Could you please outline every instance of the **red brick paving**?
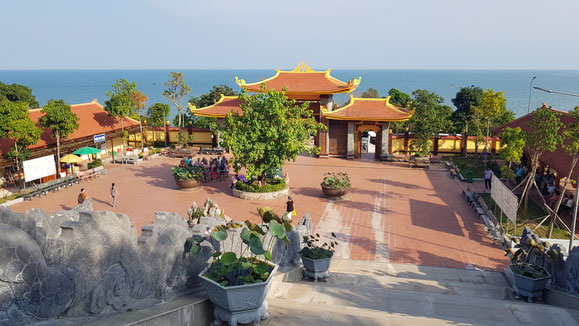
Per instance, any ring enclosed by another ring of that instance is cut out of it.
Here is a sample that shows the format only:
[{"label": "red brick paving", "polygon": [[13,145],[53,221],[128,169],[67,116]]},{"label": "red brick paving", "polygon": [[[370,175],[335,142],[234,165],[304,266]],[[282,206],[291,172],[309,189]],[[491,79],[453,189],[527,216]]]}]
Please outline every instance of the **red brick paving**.
[{"label": "red brick paving", "polygon": [[[435,168],[430,170],[412,169],[403,164],[339,159],[317,159],[299,156],[296,162],[287,163],[284,169],[290,176],[290,190],[296,204],[296,210],[299,217],[309,211],[318,232],[326,234],[330,231],[335,231],[341,241],[337,253],[338,257],[365,260],[384,260],[393,262],[446,267],[465,268],[466,263],[482,269],[501,269],[509,263],[501,251],[486,235],[481,224],[475,220],[475,215],[461,195],[461,186],[458,181],[450,179],[448,173]],[[250,219],[256,223],[259,219],[256,209],[266,204],[280,214],[284,211],[285,198],[267,201],[248,201],[232,197],[228,187],[229,181],[203,184],[202,190],[187,192],[177,190],[169,168],[177,164],[178,159],[158,158],[133,166],[107,165],[108,175],[37,199],[12,206],[13,211],[23,212],[34,207],[43,208],[48,212],[75,207],[78,191],[84,186],[89,197],[94,199],[94,210],[111,210],[127,214],[139,231],[144,226],[152,224],[155,211],[171,211],[186,217],[186,210],[194,200],[201,206],[207,197],[211,198],[225,210],[225,214],[236,220]],[[331,201],[323,197],[319,186],[323,173],[328,171],[334,172],[343,171],[350,173],[352,185],[344,199]],[[117,208],[112,208],[109,188],[112,181],[118,185],[119,197]]]}]

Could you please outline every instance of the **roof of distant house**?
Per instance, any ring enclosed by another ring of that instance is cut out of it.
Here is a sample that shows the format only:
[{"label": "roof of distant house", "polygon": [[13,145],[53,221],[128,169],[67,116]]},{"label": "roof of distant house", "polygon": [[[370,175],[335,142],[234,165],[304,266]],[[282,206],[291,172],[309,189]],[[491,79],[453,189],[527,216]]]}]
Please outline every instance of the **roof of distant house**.
[{"label": "roof of distant house", "polygon": [[[79,128],[70,135],[67,140],[72,140],[91,136],[114,131],[121,130],[121,123],[120,119],[109,116],[102,105],[95,99],[91,102],[71,105],[71,109],[78,117]],[[29,116],[31,120],[35,122],[36,126],[43,130],[41,138],[37,144],[27,147],[31,149],[37,148],[57,143],[52,136],[52,130],[41,126],[39,122],[40,117],[44,115],[40,108],[29,110]],[[8,153],[13,145],[13,141],[8,139],[0,139],[0,154]],[[139,122],[130,118],[125,118],[123,122],[124,128],[128,128],[134,126],[138,126]]]},{"label": "roof of distant house", "polygon": [[352,95],[348,104],[342,107],[332,111],[323,110],[323,116],[332,120],[346,120],[379,121],[383,122],[392,121],[405,121],[411,118],[414,112],[393,105],[389,103],[390,97],[384,98],[354,98]]},{"label": "roof of distant house", "polygon": [[[556,150],[552,152],[545,152],[541,155],[540,160],[541,162],[558,171],[559,177],[563,177],[567,176],[571,167],[572,157],[563,149],[561,145],[558,145]],[[493,135],[499,135],[506,127],[513,128],[519,127],[524,131],[530,131],[529,123],[531,122],[537,111],[536,110],[526,115],[523,116],[493,130]],[[578,122],[567,112],[558,110],[548,107],[546,103],[543,103],[542,107],[537,110],[551,110],[559,114],[559,117],[564,126]],[[577,181],[577,175],[579,172],[579,166],[576,166],[571,177]],[[558,132],[562,135],[563,128]]]}]

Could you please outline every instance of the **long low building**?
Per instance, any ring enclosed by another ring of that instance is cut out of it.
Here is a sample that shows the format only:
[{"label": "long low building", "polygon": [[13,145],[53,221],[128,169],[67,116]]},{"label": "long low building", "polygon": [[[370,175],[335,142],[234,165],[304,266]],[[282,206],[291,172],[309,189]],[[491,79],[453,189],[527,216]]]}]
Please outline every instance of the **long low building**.
[{"label": "long low building", "polygon": [[[76,130],[66,139],[61,140],[61,154],[64,155],[72,152],[81,147],[88,146],[100,149],[103,156],[107,155],[112,151],[124,151],[122,137],[122,128],[120,119],[109,116],[102,105],[95,99],[91,102],[71,105],[71,109],[78,117],[79,128]],[[39,120],[43,115],[40,108],[29,110],[29,117],[42,131],[41,137],[38,143],[27,147],[31,152],[30,159],[53,154],[56,154],[56,141],[52,135],[52,130],[41,126]],[[3,156],[0,160],[0,175],[4,176],[6,173],[6,169],[13,166],[13,161],[5,158],[5,154],[11,150],[14,145],[13,141],[9,139],[0,139],[0,154]],[[129,134],[139,132],[139,122],[130,118],[125,118],[122,123],[125,131],[129,132]]]}]

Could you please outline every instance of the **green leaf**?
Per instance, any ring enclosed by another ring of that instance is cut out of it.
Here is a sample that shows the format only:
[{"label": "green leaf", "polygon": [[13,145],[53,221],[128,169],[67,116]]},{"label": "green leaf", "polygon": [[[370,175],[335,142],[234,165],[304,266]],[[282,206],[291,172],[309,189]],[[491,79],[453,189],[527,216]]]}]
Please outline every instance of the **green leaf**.
[{"label": "green leaf", "polygon": [[283,224],[286,232],[291,232],[293,229],[293,227],[288,220],[283,220]]},{"label": "green leaf", "polygon": [[269,268],[268,264],[264,263],[265,262],[261,262],[256,266],[255,271],[255,272],[259,274],[263,274],[267,272],[268,272]]},{"label": "green leaf", "polygon": [[213,252],[212,257],[216,258],[220,256],[222,253],[219,251],[218,251],[214,253]]},{"label": "green leaf", "polygon": [[266,259],[270,261],[274,260],[273,259],[273,257],[271,253],[272,252],[270,252],[266,250],[265,250],[264,254],[263,254],[265,258]]},{"label": "green leaf", "polygon": [[286,236],[280,239],[286,244],[289,245],[290,243],[290,241],[288,237]]},{"label": "green leaf", "polygon": [[221,280],[220,285],[225,287],[226,286],[229,284],[229,281],[225,280],[223,281],[222,282]]},{"label": "green leaf", "polygon": [[227,232],[220,228],[219,231],[215,231],[211,233],[211,237],[218,241],[223,241],[228,238],[226,237],[228,236]]},{"label": "green leaf", "polygon": [[264,250],[260,239],[252,236],[249,242],[250,249],[252,253],[257,255],[261,255],[265,253],[265,250]]},{"label": "green leaf", "polygon": [[281,224],[274,220],[271,220],[269,224],[270,233],[274,236],[280,238],[282,238],[286,236],[286,232],[285,227]]},{"label": "green leaf", "polygon": [[222,264],[226,265],[230,265],[236,262],[237,261],[237,257],[235,253],[233,252],[226,252],[225,254],[224,252],[220,260]]},{"label": "green leaf", "polygon": [[248,244],[250,239],[251,231],[248,230],[250,229],[244,228],[241,233],[241,237],[244,243],[247,244]]},{"label": "green leaf", "polygon": [[193,244],[190,250],[191,253],[194,254],[198,254],[201,250],[201,246],[195,243],[196,244]]}]

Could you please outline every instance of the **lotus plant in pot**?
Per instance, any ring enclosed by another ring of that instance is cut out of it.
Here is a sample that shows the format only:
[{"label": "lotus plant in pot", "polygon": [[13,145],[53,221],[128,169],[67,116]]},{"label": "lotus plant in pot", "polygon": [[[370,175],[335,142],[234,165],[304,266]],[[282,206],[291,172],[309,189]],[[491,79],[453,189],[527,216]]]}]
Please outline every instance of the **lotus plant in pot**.
[{"label": "lotus plant in pot", "polygon": [[328,197],[339,197],[347,193],[347,191],[350,186],[350,180],[349,175],[345,172],[338,172],[336,173],[328,172],[324,174],[324,178],[321,184],[322,190],[324,194]]},{"label": "lotus plant in pot", "polygon": [[557,251],[550,247],[550,244],[541,240],[526,228],[520,241],[515,246],[514,252],[510,249],[505,250],[510,257],[512,263],[509,267],[513,274],[516,291],[515,295],[518,299],[522,296],[527,297],[528,301],[532,302],[534,298],[538,298],[542,297],[543,291],[551,277],[548,271],[543,267],[547,259],[555,261],[559,259]]},{"label": "lotus plant in pot", "polygon": [[[199,275],[202,283],[205,287],[210,300],[214,305],[215,324],[219,325],[225,320],[232,326],[242,323],[254,322],[254,325],[259,325],[260,320],[267,318],[267,303],[265,299],[271,284],[277,265],[273,264],[272,248],[277,238],[289,244],[289,240],[286,233],[291,231],[292,227],[288,222],[281,219],[270,210],[260,210],[262,223],[254,224],[247,220],[243,224],[230,221],[213,228],[207,237],[191,237],[187,242],[189,251],[195,255],[203,252],[202,244],[206,241],[210,243],[213,250],[210,264]],[[225,252],[225,248],[232,250]]]},{"label": "lotus plant in pot", "polygon": [[331,231],[331,238],[329,242],[320,243],[320,237],[319,233],[308,236],[303,236],[303,241],[306,246],[300,250],[300,254],[304,269],[304,277],[313,279],[316,282],[321,279],[327,282],[329,277],[329,269],[331,261],[335,251],[335,248],[338,244],[335,234]]},{"label": "lotus plant in pot", "polygon": [[181,189],[195,189],[199,187],[203,178],[203,174],[206,169],[202,166],[187,166],[183,167],[177,166],[172,168],[172,172],[177,186]]}]

